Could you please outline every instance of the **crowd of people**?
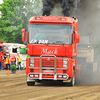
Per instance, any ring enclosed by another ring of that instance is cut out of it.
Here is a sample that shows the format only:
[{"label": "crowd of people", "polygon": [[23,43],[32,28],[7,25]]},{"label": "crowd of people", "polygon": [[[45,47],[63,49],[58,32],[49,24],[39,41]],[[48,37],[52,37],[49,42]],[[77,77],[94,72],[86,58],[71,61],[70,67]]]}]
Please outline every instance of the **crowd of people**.
[{"label": "crowd of people", "polygon": [[[9,70],[10,70],[10,66],[15,65],[16,67],[16,58],[13,54],[11,58],[8,54],[6,57],[6,58],[0,54],[0,71],[2,71],[4,64],[6,65],[6,69]],[[20,55],[18,55],[17,60],[18,70],[20,68],[22,71],[21,63],[21,59]]]}]

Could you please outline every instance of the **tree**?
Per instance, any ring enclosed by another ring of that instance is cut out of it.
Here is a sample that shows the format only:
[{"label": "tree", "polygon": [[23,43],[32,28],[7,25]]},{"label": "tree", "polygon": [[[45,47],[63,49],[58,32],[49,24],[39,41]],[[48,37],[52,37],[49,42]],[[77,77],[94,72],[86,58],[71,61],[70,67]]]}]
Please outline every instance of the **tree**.
[{"label": "tree", "polygon": [[21,37],[22,34],[21,31],[22,28],[27,28],[28,26],[28,22],[29,18],[33,17],[32,16],[40,15],[43,14],[39,12],[41,12],[42,4],[41,0],[3,0],[4,3],[2,4],[0,4],[0,10],[2,14],[1,13],[0,24],[0,37],[1,35],[0,39],[1,41],[10,42],[16,43],[16,42],[20,43],[22,42]]},{"label": "tree", "polygon": [[3,0],[4,3],[0,4],[0,10],[2,14],[1,13],[0,24],[0,37],[1,35],[0,40],[7,42],[19,42],[20,44],[21,40],[21,33],[22,35],[21,31],[23,24],[22,25],[23,21],[22,19],[19,15],[18,17],[20,10],[18,7],[18,6],[20,3],[20,1],[18,0]]},{"label": "tree", "polygon": [[28,20],[33,16],[38,16],[42,15],[42,1],[40,0],[24,0],[19,4],[22,4],[18,7],[20,7],[20,16],[22,17],[23,21],[23,27],[26,28],[27,28],[28,24]]}]

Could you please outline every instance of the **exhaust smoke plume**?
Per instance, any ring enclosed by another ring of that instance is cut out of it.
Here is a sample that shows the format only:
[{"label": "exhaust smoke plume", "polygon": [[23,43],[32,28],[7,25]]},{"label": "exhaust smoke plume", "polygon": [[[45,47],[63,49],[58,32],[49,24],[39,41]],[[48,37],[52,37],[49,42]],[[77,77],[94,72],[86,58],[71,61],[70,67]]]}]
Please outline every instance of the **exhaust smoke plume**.
[{"label": "exhaust smoke plume", "polygon": [[43,2],[43,15],[42,13],[43,17],[45,15],[49,16],[54,7],[56,3],[61,3],[62,5],[61,4],[62,9],[62,12],[64,16],[69,16],[71,11],[75,5],[74,1],[76,0],[42,0]]},{"label": "exhaust smoke plume", "polygon": [[[78,6],[77,10],[73,10],[73,11],[70,15],[70,16],[74,16],[78,19],[79,23],[78,28],[78,33],[82,36],[89,36],[90,40],[91,40],[90,44],[94,46],[91,47],[94,49],[94,61],[92,61],[96,63],[97,61],[97,72],[95,73],[93,72],[90,77],[89,75],[88,78],[90,79],[92,80],[91,81],[89,80],[85,80],[85,84],[86,83],[89,85],[96,84],[100,84],[100,68],[99,64],[100,60],[100,20],[99,22],[100,18],[100,0],[81,0],[79,7]],[[86,73],[83,74],[84,78],[85,78],[86,75],[84,74]],[[91,65],[91,71],[93,67]],[[88,70],[88,73],[85,74],[88,74],[90,73]],[[91,78],[92,76],[93,75],[94,77],[91,79]],[[92,70],[96,70],[94,66],[94,69]],[[82,64],[83,62],[84,61],[80,62]],[[88,66],[85,67],[88,68]],[[92,43],[94,44],[91,44]]]},{"label": "exhaust smoke plume", "polygon": [[[94,72],[89,76],[90,75],[86,76],[86,74],[91,74],[90,73],[88,69],[87,73],[84,73],[84,69],[88,67],[88,66],[85,67],[83,66],[82,74],[83,72],[83,77],[86,78],[88,77],[88,79],[85,79],[85,81],[81,83],[84,85],[84,82],[89,85],[98,84],[100,84],[100,69],[99,65],[100,59],[100,0],[47,0],[42,0],[43,4],[43,15],[42,13],[43,17],[45,15],[49,16],[50,14],[54,15],[63,16],[74,16],[78,19],[79,23],[78,28],[78,32],[80,35],[81,36],[91,36],[89,37],[91,41],[92,43],[93,41],[93,47],[92,47],[94,50],[94,61],[92,62],[97,62],[97,69],[95,69],[95,66],[93,70],[97,70],[97,71],[95,74]],[[74,9],[77,5],[77,9],[78,10]],[[83,63],[83,59],[80,63],[82,64]],[[92,70],[92,68],[94,67],[90,66],[91,70]],[[94,76],[92,79],[92,75]],[[76,1],[78,2],[76,3],[75,1]],[[92,39],[95,38],[94,40]],[[88,80],[89,79],[91,80]]]}]

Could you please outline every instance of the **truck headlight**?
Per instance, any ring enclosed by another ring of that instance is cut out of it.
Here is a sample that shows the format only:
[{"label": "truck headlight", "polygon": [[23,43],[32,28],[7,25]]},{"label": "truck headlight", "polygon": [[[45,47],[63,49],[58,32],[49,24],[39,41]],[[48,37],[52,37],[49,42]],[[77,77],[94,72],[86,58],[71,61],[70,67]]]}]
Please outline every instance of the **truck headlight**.
[{"label": "truck headlight", "polygon": [[30,74],[30,77],[33,77],[33,74]]},{"label": "truck headlight", "polygon": [[63,67],[67,67],[67,65],[63,65]]},{"label": "truck headlight", "polygon": [[64,58],[63,61],[63,67],[66,68],[68,67],[68,58]]},{"label": "truck headlight", "polygon": [[31,67],[34,67],[34,64],[30,64]]},{"label": "truck headlight", "polygon": [[31,58],[30,63],[34,63],[34,59],[32,59]]},{"label": "truck headlight", "polygon": [[67,61],[63,61],[63,64],[67,64]]},{"label": "truck headlight", "polygon": [[35,77],[38,77],[38,75],[35,75]]},{"label": "truck headlight", "polygon": [[67,76],[65,75],[63,75],[63,78],[67,78]]}]

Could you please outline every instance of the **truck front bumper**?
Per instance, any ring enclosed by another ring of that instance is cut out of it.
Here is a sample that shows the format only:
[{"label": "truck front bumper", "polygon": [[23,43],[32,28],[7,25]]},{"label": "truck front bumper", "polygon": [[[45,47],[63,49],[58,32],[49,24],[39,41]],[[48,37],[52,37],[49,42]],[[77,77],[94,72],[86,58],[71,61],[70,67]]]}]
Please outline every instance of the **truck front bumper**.
[{"label": "truck front bumper", "polygon": [[67,80],[69,78],[68,74],[57,74],[53,73],[55,74],[47,73],[29,73],[27,77],[28,77],[29,80],[33,80],[37,79],[41,80],[45,79],[52,80]]}]

